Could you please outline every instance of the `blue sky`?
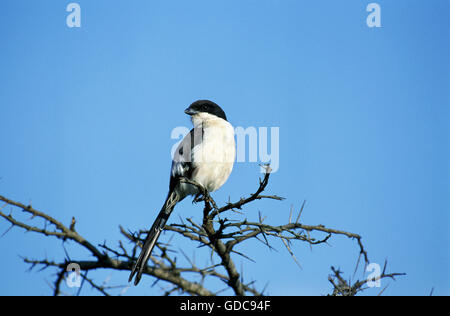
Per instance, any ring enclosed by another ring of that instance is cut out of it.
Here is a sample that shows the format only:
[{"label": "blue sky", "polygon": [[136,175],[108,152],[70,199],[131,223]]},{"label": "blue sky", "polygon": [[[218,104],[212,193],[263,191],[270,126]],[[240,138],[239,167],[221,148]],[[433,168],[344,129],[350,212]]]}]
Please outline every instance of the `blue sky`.
[{"label": "blue sky", "polygon": [[[302,216],[304,224],[320,224],[361,234],[371,260],[382,264],[387,258],[390,271],[408,273],[396,282],[382,280],[386,295],[428,295],[433,287],[436,295],[450,295],[450,155],[449,151],[450,101],[450,40],[449,1],[377,1],[381,8],[381,28],[369,28],[366,23],[368,1],[113,1],[77,1],[81,8],[81,28],[66,27],[67,1],[7,1],[0,3],[0,142],[0,194],[43,210],[67,224],[76,216],[77,230],[92,242],[116,245],[119,224],[134,231],[150,226],[167,192],[171,148],[176,141],[169,136],[174,127],[191,125],[183,110],[194,100],[206,98],[221,104],[234,127],[279,127],[279,169],[272,177],[267,192],[287,197],[283,202],[261,201],[246,209],[245,217],[256,220],[258,211],[267,216],[267,223],[286,224],[291,205],[298,211],[304,199],[307,203]],[[236,258],[237,266],[242,266],[246,280],[256,280],[260,290],[267,284],[268,295],[321,295],[331,292],[327,278],[332,264],[351,275],[359,252],[355,242],[339,237],[312,249],[300,242],[292,247],[303,268],[299,269],[281,243],[274,242],[276,253],[255,242],[239,248],[256,262]],[[0,294],[51,295],[49,284],[54,278],[54,271],[28,272],[20,257],[60,259],[64,256],[60,241],[13,229],[0,238],[1,259],[0,264]],[[214,196],[220,204],[255,191],[259,174],[258,162],[237,163],[227,183]],[[202,209],[186,200],[177,206],[171,221],[176,222],[180,216],[199,218]],[[137,287],[128,288],[127,295],[156,295],[160,292],[149,276]],[[117,285],[126,283],[127,272],[100,272],[90,275]],[[76,258],[88,258],[87,253],[68,243],[68,252]],[[196,249],[178,238],[174,248]],[[0,234],[10,227],[5,221],[0,221]],[[88,286],[81,294],[97,294]],[[366,293],[377,294],[378,288]]]}]

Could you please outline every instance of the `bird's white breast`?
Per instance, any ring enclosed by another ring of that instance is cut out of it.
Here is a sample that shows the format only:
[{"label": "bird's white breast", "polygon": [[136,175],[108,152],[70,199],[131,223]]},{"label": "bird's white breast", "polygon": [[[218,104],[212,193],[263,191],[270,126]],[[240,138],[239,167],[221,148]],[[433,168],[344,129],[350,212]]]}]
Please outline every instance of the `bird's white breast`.
[{"label": "bird's white breast", "polygon": [[235,159],[235,147],[234,130],[230,123],[219,118],[206,117],[202,118],[203,138],[201,144],[195,147],[193,153],[193,162],[195,166],[195,170],[192,176],[193,180],[201,184],[210,192],[217,190],[226,182],[232,170]]}]

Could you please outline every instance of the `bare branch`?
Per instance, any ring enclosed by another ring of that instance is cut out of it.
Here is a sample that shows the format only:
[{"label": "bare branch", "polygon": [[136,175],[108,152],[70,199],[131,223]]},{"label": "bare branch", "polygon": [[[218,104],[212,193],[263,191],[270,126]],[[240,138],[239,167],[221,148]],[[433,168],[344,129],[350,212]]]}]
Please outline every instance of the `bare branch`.
[{"label": "bare branch", "polygon": [[[220,207],[203,187],[196,183],[187,179],[181,180],[199,187],[201,194],[195,198],[195,202],[204,201],[202,222],[196,222],[192,218],[180,219],[179,223],[173,223],[165,226],[165,231],[173,236],[178,235],[196,244],[198,250],[210,253],[211,264],[198,265],[194,257],[188,257],[183,249],[174,249],[171,245],[171,239],[166,243],[158,242],[148,264],[143,273],[154,278],[153,285],[158,284],[163,294],[183,293],[206,296],[216,295],[227,289],[231,289],[235,295],[262,295],[266,291],[267,283],[260,292],[255,287],[256,281],[245,282],[242,271],[238,272],[233,257],[240,256],[252,261],[244,252],[235,249],[238,245],[242,245],[248,240],[257,240],[270,249],[275,249],[268,241],[280,240],[298,266],[302,267],[295,255],[292,246],[294,242],[304,242],[311,246],[327,243],[332,236],[344,236],[356,241],[359,248],[359,255],[356,270],[361,258],[368,264],[369,260],[360,235],[319,225],[307,225],[299,222],[305,205],[304,201],[295,221],[293,221],[293,206],[289,211],[287,224],[275,226],[265,222],[265,217],[259,212],[257,221],[250,221],[246,219],[232,220],[220,217],[228,211],[238,214],[242,219],[243,213],[237,212],[251,202],[265,199],[280,200],[284,199],[276,195],[263,194],[267,187],[270,176],[270,167],[266,165],[266,173],[253,194],[234,202],[228,201],[225,205]],[[44,269],[51,268],[57,271],[55,280],[52,286],[55,295],[61,295],[60,286],[66,275],[66,269],[69,263],[77,263],[83,272],[81,276],[86,283],[103,295],[111,295],[115,289],[126,289],[128,285],[109,286],[104,282],[99,282],[91,275],[88,279],[87,272],[98,270],[129,271],[145,238],[146,230],[132,232],[119,226],[120,235],[127,243],[118,240],[116,247],[111,247],[105,241],[101,244],[90,242],[75,229],[76,220],[73,216],[68,227],[51,216],[28,205],[0,196],[0,200],[5,204],[0,207],[0,217],[4,219],[11,225],[4,235],[14,226],[39,234],[64,240],[62,245],[67,256],[59,261],[53,261],[45,259],[32,260],[25,258],[24,262],[30,265],[30,269],[38,266]],[[366,288],[367,280],[358,280],[352,284],[344,279],[340,271],[332,267],[333,275],[328,276],[333,288],[333,295],[355,295]],[[69,239],[77,245],[88,250],[94,257],[87,260],[82,258],[70,258],[63,243]],[[205,280],[215,280],[227,285],[225,289],[207,289]],[[14,211],[19,210],[31,215],[32,223],[21,220]],[[386,262],[380,278],[395,278],[403,273],[386,273]],[[13,208],[8,216],[3,211],[7,205]],[[36,219],[43,219],[43,224],[36,225]],[[219,259],[218,263],[214,263],[214,259]]]}]

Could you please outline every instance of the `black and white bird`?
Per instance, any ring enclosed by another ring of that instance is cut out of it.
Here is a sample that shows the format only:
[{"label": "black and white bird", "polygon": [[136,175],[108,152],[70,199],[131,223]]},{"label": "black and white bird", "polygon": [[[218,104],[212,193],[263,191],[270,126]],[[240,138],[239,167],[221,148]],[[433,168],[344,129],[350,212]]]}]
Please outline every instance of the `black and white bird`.
[{"label": "black and white bird", "polygon": [[235,148],[234,129],[228,121],[224,112],[216,103],[208,100],[200,100],[191,104],[184,112],[190,116],[194,127],[184,138],[176,149],[172,163],[169,186],[169,192],[162,208],[148,233],[140,254],[130,274],[129,283],[136,274],[134,285],[138,284],[154,247],[164,227],[176,204],[189,195],[198,195],[202,193],[198,186],[183,181],[183,178],[191,181],[201,186],[209,192],[217,191],[227,180],[232,170],[235,159]]}]

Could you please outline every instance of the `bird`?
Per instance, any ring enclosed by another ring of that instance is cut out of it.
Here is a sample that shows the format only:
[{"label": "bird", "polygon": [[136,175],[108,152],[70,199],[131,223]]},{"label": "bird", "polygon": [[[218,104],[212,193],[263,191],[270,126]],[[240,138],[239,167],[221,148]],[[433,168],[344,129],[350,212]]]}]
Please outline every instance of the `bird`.
[{"label": "bird", "polygon": [[148,232],[139,256],[132,269],[129,278],[129,283],[134,279],[135,286],[139,283],[143,272],[159,237],[176,204],[189,195],[195,195],[194,202],[202,194],[216,191],[227,181],[232,171],[236,154],[234,132],[234,128],[228,121],[225,113],[219,105],[209,100],[196,100],[184,112],[190,116],[193,127],[179,144],[173,155],[170,175],[169,190],[165,201],[153,224]]}]

